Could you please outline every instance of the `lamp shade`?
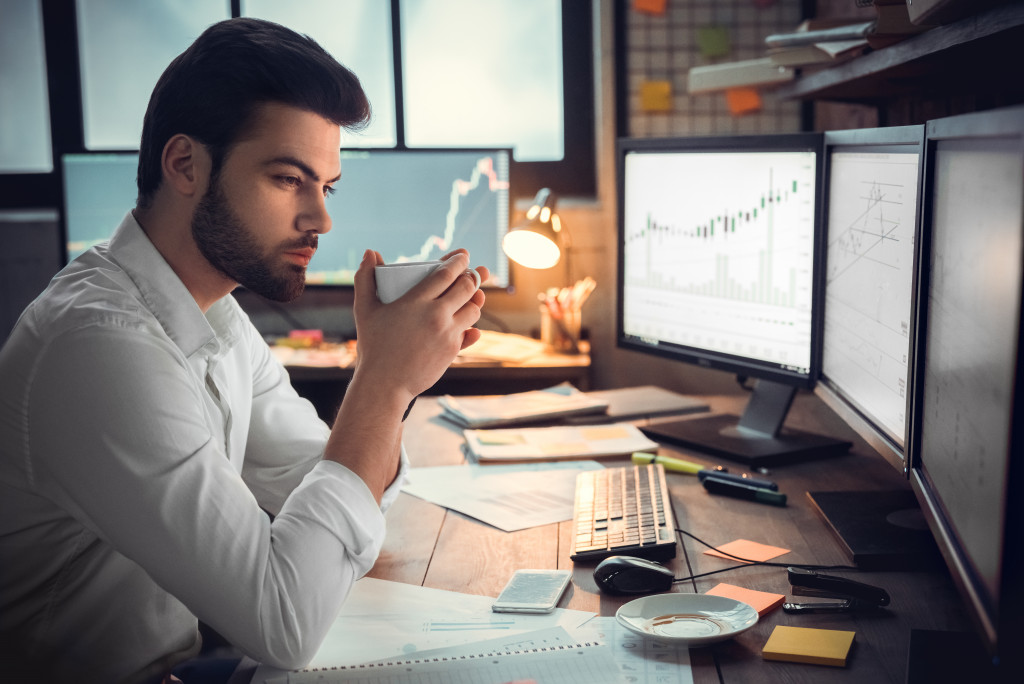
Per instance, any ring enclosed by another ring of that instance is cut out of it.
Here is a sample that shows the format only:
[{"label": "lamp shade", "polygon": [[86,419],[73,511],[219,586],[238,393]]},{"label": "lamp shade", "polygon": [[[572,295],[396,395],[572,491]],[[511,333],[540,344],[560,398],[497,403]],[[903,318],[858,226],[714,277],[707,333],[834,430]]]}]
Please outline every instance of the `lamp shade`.
[{"label": "lamp shade", "polygon": [[559,217],[554,210],[556,198],[549,188],[542,188],[535,197],[524,222],[513,227],[503,238],[502,249],[509,258],[524,267],[536,269],[546,269],[555,266],[561,258],[561,249],[559,245],[561,228]]}]

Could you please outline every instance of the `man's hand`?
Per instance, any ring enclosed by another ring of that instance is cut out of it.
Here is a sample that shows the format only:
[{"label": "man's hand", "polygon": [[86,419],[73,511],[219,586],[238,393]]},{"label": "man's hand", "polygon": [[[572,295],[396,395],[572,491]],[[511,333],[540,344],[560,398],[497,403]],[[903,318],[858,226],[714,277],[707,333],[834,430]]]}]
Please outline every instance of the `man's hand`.
[{"label": "man's hand", "polygon": [[[485,297],[468,271],[469,253],[460,249],[446,255],[441,266],[403,296],[390,304],[382,304],[376,297],[374,266],[384,263],[380,253],[367,251],[355,277],[355,294],[354,311],[357,333],[357,373],[370,376],[383,391],[395,390],[406,393],[409,400],[434,385],[461,349],[477,341],[481,333],[472,327],[479,319]],[[490,276],[487,267],[478,267],[477,271],[482,282]]]}]

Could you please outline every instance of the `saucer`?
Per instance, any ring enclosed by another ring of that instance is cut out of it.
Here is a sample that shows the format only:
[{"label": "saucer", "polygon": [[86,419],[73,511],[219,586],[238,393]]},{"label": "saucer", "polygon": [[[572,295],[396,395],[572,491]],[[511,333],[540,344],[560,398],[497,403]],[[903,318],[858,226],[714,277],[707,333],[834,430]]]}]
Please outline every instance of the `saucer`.
[{"label": "saucer", "polygon": [[730,598],[712,595],[668,593],[641,597],[621,606],[616,613],[617,621],[632,632],[663,642],[689,646],[703,646],[730,639],[755,625],[759,617],[757,611],[749,605]]}]

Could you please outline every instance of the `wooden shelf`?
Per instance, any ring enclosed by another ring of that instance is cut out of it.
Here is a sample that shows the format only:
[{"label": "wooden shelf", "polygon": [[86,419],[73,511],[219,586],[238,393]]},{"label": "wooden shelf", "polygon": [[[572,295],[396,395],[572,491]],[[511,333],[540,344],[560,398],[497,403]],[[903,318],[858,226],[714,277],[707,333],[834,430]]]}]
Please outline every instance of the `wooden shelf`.
[{"label": "wooden shelf", "polygon": [[898,97],[941,97],[967,95],[1011,97],[1024,95],[1024,82],[1017,75],[1017,68],[1024,57],[1024,3],[1014,3],[982,12],[948,25],[938,27],[893,45],[869,53],[838,65],[802,76],[792,83],[778,88],[776,93],[781,98],[875,103]]}]

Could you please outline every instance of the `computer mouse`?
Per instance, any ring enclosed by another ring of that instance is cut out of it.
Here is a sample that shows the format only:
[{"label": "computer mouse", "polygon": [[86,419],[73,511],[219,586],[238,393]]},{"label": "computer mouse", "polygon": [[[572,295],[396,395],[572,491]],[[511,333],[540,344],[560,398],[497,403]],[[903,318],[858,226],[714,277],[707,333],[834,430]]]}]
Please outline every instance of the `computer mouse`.
[{"label": "computer mouse", "polygon": [[667,591],[672,586],[675,576],[672,570],[657,562],[633,556],[611,556],[600,562],[595,568],[593,576],[600,590],[610,594],[644,594]]}]

